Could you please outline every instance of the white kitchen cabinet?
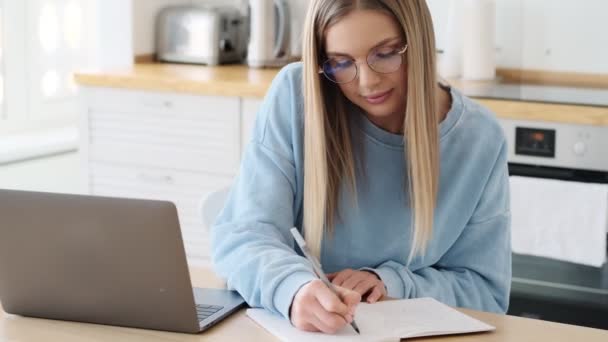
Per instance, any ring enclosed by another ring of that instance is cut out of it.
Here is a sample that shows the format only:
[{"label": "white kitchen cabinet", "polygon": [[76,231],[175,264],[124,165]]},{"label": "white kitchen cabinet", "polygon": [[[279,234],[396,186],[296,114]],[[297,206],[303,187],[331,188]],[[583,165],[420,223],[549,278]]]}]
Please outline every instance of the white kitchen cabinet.
[{"label": "white kitchen cabinet", "polygon": [[126,165],[97,162],[92,162],[90,166],[90,191],[95,195],[167,200],[174,203],[177,208],[186,252],[189,258],[198,261],[208,261],[209,255],[209,244],[206,229],[203,225],[199,207],[200,200],[213,191],[230,185],[233,177],[229,175],[220,175],[208,173],[183,171],[134,165]]},{"label": "white kitchen cabinet", "polygon": [[252,99],[243,100],[237,97],[206,96],[159,92],[92,87],[83,89],[83,112],[81,150],[88,176],[88,189],[91,194],[109,196],[167,200],[174,202],[177,207],[187,254],[191,263],[209,263],[209,246],[207,230],[204,226],[199,208],[201,199],[212,192],[230,185],[238,169],[244,141],[248,140],[249,133],[259,101]]},{"label": "white kitchen cabinet", "polygon": [[89,154],[91,160],[126,163],[186,170],[194,170],[224,174],[233,174],[237,168],[240,158],[240,136],[239,99],[226,97],[209,97],[150,92],[126,91],[103,89],[94,89],[89,96],[88,123],[88,132]]}]

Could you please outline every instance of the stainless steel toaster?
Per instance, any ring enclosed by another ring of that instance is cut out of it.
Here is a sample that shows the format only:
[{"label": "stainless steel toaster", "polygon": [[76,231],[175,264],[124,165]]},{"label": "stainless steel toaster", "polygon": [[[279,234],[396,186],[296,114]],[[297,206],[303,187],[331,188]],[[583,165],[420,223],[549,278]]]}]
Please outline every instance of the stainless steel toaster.
[{"label": "stainless steel toaster", "polygon": [[248,24],[246,19],[237,8],[225,7],[170,6],[160,11],[156,23],[156,52],[158,60],[169,62],[192,63],[213,65],[243,61],[245,57],[248,37]]}]

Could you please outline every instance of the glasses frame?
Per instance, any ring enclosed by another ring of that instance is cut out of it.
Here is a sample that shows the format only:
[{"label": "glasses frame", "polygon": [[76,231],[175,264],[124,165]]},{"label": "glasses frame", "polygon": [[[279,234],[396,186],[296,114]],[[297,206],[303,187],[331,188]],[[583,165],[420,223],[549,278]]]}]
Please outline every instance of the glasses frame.
[{"label": "glasses frame", "polygon": [[[323,65],[331,59],[327,59],[320,67],[319,65],[318,73],[324,75],[327,79],[333,83],[340,84],[344,84],[349,83],[355,80],[359,75],[359,64],[354,58],[353,60],[355,67],[355,75],[351,80],[343,82],[338,82],[332,79],[327,75],[323,69]],[[398,70],[398,67],[395,71],[387,72],[381,72],[374,69],[369,63],[368,59],[370,53],[375,50],[370,51],[366,57],[365,62],[369,67],[373,71],[380,74],[389,74],[394,72]],[[408,44],[405,44],[401,49],[396,52],[401,58],[401,62],[400,66],[403,65],[403,56],[408,48]]]}]

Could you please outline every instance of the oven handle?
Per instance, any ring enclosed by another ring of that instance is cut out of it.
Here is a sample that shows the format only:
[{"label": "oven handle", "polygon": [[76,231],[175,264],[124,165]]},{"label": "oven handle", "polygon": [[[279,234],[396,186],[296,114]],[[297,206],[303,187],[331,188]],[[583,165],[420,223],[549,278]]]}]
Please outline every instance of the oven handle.
[{"label": "oven handle", "polygon": [[569,181],[592,183],[608,184],[608,172],[580,169],[560,168],[536,165],[515,163],[508,163],[509,171],[509,175],[516,176],[520,176],[555,179]]}]

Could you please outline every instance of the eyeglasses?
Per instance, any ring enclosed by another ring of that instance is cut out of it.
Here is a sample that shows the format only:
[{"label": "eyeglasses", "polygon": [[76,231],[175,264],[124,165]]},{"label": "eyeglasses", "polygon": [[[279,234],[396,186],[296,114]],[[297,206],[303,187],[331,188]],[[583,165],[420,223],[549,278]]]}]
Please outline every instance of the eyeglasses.
[{"label": "eyeglasses", "polygon": [[[382,47],[372,50],[367,56],[366,61],[369,67],[374,71],[378,73],[386,74],[394,72],[398,70],[402,64],[403,60],[403,55],[409,46],[406,44],[403,48],[386,47]],[[335,83],[342,84],[353,81],[358,76],[359,70],[358,65],[354,59],[346,57],[340,57],[327,59],[319,68],[319,74],[324,74],[327,79]]]}]

